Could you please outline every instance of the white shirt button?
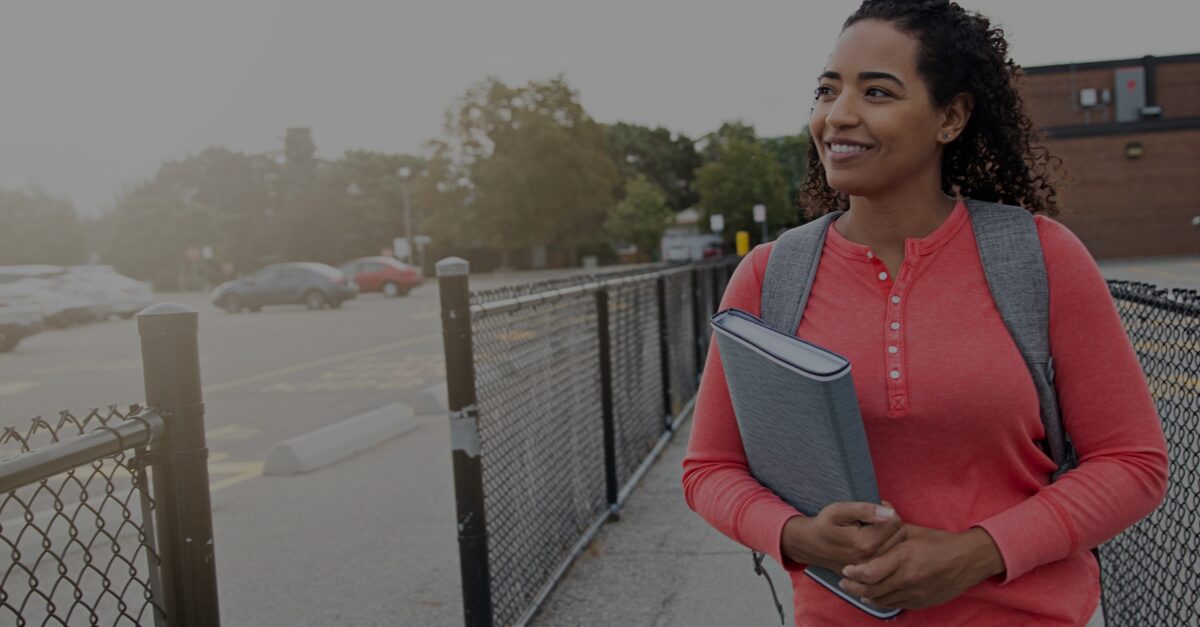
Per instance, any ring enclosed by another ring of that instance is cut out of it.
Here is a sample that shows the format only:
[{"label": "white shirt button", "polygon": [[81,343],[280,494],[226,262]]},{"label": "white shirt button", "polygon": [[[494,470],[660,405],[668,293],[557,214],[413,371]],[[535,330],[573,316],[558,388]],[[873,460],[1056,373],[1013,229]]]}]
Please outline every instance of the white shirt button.
[{"label": "white shirt button", "polygon": [[866,255],[868,259],[873,259],[874,257],[874,253],[871,251],[867,251]]},{"label": "white shirt button", "polygon": [[894,346],[890,346],[888,349],[888,353],[894,354],[898,352],[898,347]]},{"label": "white shirt button", "polygon": [[899,296],[892,296],[890,301],[894,304],[899,304],[900,300],[901,300]]},{"label": "white shirt button", "polygon": [[896,322],[892,322],[890,326],[891,330],[898,330],[900,327],[900,323]]},{"label": "white shirt button", "polygon": [[881,280],[885,280],[888,278],[888,274],[885,272],[880,272],[879,275],[879,279]]},{"label": "white shirt button", "polygon": [[894,370],[890,372],[890,377],[893,379],[897,379],[900,377],[900,373],[898,370]]}]

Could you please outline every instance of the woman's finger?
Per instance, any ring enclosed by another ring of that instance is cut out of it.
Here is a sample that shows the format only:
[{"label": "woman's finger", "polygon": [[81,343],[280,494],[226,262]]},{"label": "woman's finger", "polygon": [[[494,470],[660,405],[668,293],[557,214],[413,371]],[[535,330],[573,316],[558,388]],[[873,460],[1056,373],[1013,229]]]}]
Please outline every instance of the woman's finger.
[{"label": "woman's finger", "polygon": [[[862,564],[846,566],[842,572],[843,576],[858,583],[874,587],[879,585],[896,573],[902,563],[902,559],[898,552],[890,552]],[[862,590],[863,595],[869,592],[878,593],[882,591],[890,591],[890,588],[881,590],[877,588],[872,590]]]},{"label": "woman's finger", "polygon": [[893,534],[876,550],[875,555],[877,556],[881,556],[887,553],[909,537],[907,526],[902,526],[900,530]]}]

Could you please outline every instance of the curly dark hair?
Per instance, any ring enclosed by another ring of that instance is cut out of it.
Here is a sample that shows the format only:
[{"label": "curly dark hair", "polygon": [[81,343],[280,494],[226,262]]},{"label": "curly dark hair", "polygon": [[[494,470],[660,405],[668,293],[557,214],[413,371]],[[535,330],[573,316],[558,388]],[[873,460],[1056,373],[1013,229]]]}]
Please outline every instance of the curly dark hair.
[{"label": "curly dark hair", "polygon": [[[957,93],[968,92],[974,100],[971,116],[961,135],[945,147],[942,165],[942,184],[944,191],[975,199],[1021,206],[1033,213],[1057,214],[1056,191],[1050,170],[1061,170],[1061,159],[1050,154],[1026,112],[1017,87],[1021,68],[1010,59],[1004,31],[979,14],[967,11],[949,0],[866,0],[846,21],[842,30],[861,20],[880,19],[919,39],[917,69],[928,84],[934,104],[944,107]],[[814,141],[808,143],[808,167],[799,203],[812,215],[849,207],[848,197],[829,186]]]}]

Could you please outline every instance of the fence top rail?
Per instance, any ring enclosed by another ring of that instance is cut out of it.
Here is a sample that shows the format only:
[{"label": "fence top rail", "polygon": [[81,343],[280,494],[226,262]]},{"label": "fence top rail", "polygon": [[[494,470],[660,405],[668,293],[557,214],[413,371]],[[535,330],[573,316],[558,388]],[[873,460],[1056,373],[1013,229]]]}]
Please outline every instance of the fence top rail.
[{"label": "fence top rail", "polygon": [[1130,281],[1108,280],[1111,294],[1115,298],[1193,316],[1200,316],[1200,291],[1192,289],[1174,288],[1163,288],[1152,284]]},{"label": "fence top rail", "polygon": [[[40,447],[0,460],[0,494],[4,494],[49,478],[72,469],[118,454],[126,450],[149,445],[161,435],[164,429],[163,419],[159,414],[147,411],[134,412],[121,420],[104,423],[89,431],[60,439]],[[8,428],[5,435],[16,431]]]},{"label": "fence top rail", "polygon": [[642,283],[673,275],[691,271],[695,266],[688,264],[635,275],[596,280],[590,282],[563,288],[549,289],[530,294],[470,306],[471,313],[476,316],[515,311],[523,307],[540,304],[573,295],[593,293],[603,289]]}]

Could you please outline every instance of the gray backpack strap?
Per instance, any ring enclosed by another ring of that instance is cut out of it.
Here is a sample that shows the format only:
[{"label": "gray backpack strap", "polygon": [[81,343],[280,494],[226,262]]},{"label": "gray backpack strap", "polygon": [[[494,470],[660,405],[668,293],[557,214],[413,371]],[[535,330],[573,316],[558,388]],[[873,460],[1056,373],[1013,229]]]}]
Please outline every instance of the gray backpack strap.
[{"label": "gray backpack strap", "polygon": [[[802,316],[821,256],[827,231],[833,220],[843,212],[837,210],[786,232],[777,239],[772,248],[763,279],[762,288],[760,318],[771,327],[790,335],[795,334]],[[770,588],[782,625],[785,620],[785,615],[768,572],[762,568],[763,555],[752,550],[755,573],[765,577]]]},{"label": "gray backpack strap", "polygon": [[1022,208],[968,199],[967,204],[989,290],[1003,320],[1028,367],[1039,397],[1040,412],[1046,436],[1045,448],[1058,467],[1051,480],[1075,466],[1074,452],[1063,426],[1054,385],[1053,359],[1050,353],[1049,322],[1049,287],[1045,263],[1035,221],[1031,213]]},{"label": "gray backpack strap", "polygon": [[795,334],[803,314],[820,259],[828,228],[834,219],[843,212],[835,211],[786,232],[774,243],[763,279],[760,318],[771,327],[790,335]]}]

